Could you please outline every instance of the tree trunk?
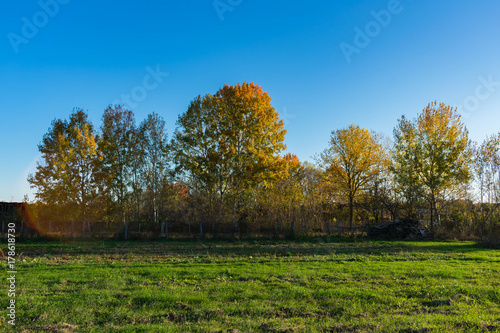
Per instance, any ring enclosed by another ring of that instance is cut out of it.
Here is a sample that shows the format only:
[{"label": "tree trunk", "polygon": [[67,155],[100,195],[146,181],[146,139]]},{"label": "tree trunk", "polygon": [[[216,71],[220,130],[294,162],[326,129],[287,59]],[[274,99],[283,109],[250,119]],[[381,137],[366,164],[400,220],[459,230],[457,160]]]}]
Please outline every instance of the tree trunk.
[{"label": "tree trunk", "polygon": [[468,218],[468,236],[472,235],[471,234],[471,215],[470,206],[468,200],[467,201]]},{"label": "tree trunk", "polygon": [[435,195],[431,194],[431,199],[430,216],[430,230],[433,235],[434,233],[434,196]]},{"label": "tree trunk", "polygon": [[353,225],[353,217],[354,213],[353,210],[353,206],[354,202],[353,197],[351,194],[349,197],[349,227],[352,233]]},{"label": "tree trunk", "polygon": [[154,192],[153,197],[153,221],[154,225],[156,225],[160,222],[158,220],[157,208],[156,195]]}]

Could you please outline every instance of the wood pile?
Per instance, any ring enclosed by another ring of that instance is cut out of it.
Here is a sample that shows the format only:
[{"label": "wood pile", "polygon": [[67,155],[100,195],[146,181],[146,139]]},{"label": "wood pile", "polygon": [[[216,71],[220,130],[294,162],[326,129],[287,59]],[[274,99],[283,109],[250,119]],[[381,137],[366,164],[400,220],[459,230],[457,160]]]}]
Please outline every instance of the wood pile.
[{"label": "wood pile", "polygon": [[368,236],[374,238],[388,239],[409,240],[415,239],[418,240],[425,240],[432,239],[432,235],[428,229],[423,225],[421,221],[414,219],[409,218],[401,219],[400,220],[392,221],[371,226],[368,229]]}]

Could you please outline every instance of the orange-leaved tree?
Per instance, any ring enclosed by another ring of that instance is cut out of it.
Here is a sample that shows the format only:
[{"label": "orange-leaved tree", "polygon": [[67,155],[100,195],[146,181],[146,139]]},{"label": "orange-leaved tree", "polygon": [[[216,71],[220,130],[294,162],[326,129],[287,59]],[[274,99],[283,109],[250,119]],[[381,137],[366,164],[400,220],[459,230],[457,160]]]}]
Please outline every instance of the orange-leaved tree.
[{"label": "orange-leaved tree", "polygon": [[285,133],[284,124],[271,103],[271,97],[258,84],[246,83],[235,85],[226,85],[214,95],[199,96],[192,101],[187,111],[179,116],[172,144],[177,170],[183,172],[195,183],[197,188],[203,190],[209,197],[218,199],[220,213],[229,200],[234,214],[240,197],[246,189],[257,184],[265,184],[277,177],[280,170],[278,154],[287,147],[283,144]]}]

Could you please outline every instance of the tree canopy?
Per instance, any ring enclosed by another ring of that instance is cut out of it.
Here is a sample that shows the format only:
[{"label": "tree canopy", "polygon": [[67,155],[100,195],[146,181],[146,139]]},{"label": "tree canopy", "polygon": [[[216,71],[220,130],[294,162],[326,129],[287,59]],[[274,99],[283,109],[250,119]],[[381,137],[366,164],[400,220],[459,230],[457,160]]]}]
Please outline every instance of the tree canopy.
[{"label": "tree canopy", "polygon": [[75,218],[85,219],[94,205],[99,192],[100,179],[96,179],[99,175],[97,169],[102,157],[97,148],[97,138],[93,126],[89,121],[86,113],[80,109],[75,109],[68,120],[57,119],[53,121],[51,127],[39,146],[43,161],[37,164],[37,172],[28,178],[29,184],[37,189],[36,196],[42,202],[53,205],[71,212],[70,217]]},{"label": "tree canopy", "polygon": [[468,132],[455,109],[442,103],[438,104],[434,102],[429,104],[414,121],[408,121],[404,116],[400,119],[395,134],[395,146],[396,166],[395,171],[400,182],[419,183],[423,186],[425,195],[429,202],[431,211],[431,228],[433,227],[437,204],[436,200],[443,191],[455,188],[461,183],[468,181],[470,174],[470,157]]},{"label": "tree canopy", "polygon": [[265,183],[276,177],[278,154],[286,148],[283,142],[286,133],[283,121],[278,119],[278,114],[272,105],[270,96],[254,83],[244,83],[233,86],[227,84],[214,95],[199,96],[192,101],[187,111],[179,116],[173,142],[175,161],[179,169],[201,185],[210,194],[216,194],[222,206],[229,194],[232,198],[233,209],[242,191],[256,184]]},{"label": "tree canopy", "polygon": [[334,131],[332,131],[329,147],[322,153],[321,158],[325,168],[326,177],[336,192],[340,193],[342,199],[346,198],[349,206],[349,218],[350,228],[353,228],[354,209],[354,205],[357,195],[367,187],[372,180],[380,173],[386,161],[386,155],[383,147],[377,134],[353,124],[345,128]]}]

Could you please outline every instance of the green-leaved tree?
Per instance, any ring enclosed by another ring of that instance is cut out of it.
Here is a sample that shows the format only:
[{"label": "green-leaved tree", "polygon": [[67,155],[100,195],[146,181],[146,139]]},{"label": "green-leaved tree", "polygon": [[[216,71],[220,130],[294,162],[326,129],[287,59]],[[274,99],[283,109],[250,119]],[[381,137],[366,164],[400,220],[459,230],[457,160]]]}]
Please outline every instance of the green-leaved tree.
[{"label": "green-leaved tree", "polygon": [[416,188],[420,185],[423,189],[425,197],[429,203],[431,215],[431,230],[433,230],[438,211],[437,200],[446,190],[452,190],[458,188],[460,184],[467,182],[471,176],[470,169],[470,156],[468,132],[455,109],[442,103],[438,104],[434,102],[429,104],[414,121],[409,121],[403,115],[395,131],[395,154],[397,163],[394,169],[398,180],[402,186]]}]

